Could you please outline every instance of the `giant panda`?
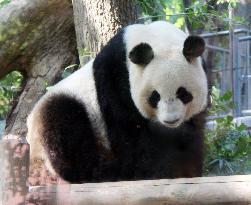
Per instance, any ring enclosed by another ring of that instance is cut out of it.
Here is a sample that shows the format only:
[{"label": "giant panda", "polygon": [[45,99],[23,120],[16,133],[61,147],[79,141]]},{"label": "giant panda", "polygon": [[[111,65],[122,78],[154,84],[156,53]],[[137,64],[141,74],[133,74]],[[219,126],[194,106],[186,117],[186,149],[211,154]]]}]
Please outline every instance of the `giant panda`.
[{"label": "giant panda", "polygon": [[99,53],[94,59],[62,81],[51,87],[35,106],[28,118],[28,134],[27,138],[30,145],[31,162],[38,160],[42,160],[51,172],[71,183],[93,182],[189,177],[196,177],[202,175],[203,149],[203,133],[206,114],[208,94],[208,83],[201,57],[205,47],[203,39],[197,36],[189,36],[185,33],[171,24],[163,21],[157,21],[147,25],[139,24],[129,25],[116,34]]}]

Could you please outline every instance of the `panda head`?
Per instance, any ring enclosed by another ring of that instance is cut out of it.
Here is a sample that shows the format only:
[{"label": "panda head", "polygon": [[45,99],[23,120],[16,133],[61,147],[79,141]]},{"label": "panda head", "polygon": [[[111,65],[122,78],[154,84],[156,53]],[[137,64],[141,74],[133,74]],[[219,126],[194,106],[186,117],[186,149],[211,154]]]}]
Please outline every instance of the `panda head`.
[{"label": "panda head", "polygon": [[127,64],[129,75],[130,89],[132,98],[139,112],[146,118],[160,123],[171,128],[177,127],[187,120],[204,110],[207,104],[207,100],[208,88],[206,75],[202,66],[202,61],[200,57],[204,51],[205,45],[203,39],[197,36],[188,36],[182,31],[167,22],[156,22],[148,25],[134,25],[130,26],[126,29],[124,39],[127,51]]}]

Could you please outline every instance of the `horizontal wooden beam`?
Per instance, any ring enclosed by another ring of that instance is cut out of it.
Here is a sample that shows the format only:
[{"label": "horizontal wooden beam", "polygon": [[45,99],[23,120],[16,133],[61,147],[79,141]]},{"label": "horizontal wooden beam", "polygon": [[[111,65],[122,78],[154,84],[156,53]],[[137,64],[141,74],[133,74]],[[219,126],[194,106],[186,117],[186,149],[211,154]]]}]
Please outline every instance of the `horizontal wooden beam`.
[{"label": "horizontal wooden beam", "polygon": [[83,184],[61,185],[45,187],[31,187],[29,192],[30,194],[30,200],[40,197],[40,201],[43,201],[43,204],[58,204],[62,205],[66,204],[79,205],[130,205],[186,205],[219,205],[223,204],[240,205],[251,205],[251,175],[241,175],[239,176],[204,177],[199,178],[181,179],[175,179],[169,180],[165,179],[159,180],[154,180],[122,182],[92,183]]}]

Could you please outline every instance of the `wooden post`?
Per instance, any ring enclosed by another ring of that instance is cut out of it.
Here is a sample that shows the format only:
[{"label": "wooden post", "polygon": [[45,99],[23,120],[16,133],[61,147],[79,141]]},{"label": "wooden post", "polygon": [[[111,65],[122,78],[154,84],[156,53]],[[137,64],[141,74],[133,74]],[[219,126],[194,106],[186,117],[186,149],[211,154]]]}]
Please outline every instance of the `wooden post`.
[{"label": "wooden post", "polygon": [[26,142],[19,139],[11,138],[7,138],[11,136],[5,136],[6,138],[1,142],[2,152],[2,158],[3,164],[0,165],[2,169],[2,177],[1,175],[3,186],[3,195],[2,201],[4,205],[11,205],[20,204],[24,203],[26,195],[28,191],[27,181],[29,173],[29,146]]}]

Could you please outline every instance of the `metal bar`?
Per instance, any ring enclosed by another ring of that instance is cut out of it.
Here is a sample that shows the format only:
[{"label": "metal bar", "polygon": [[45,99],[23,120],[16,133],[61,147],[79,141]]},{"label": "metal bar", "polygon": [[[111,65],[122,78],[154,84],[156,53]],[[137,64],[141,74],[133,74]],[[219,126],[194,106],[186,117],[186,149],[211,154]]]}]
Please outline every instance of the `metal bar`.
[{"label": "metal bar", "polygon": [[228,49],[222,48],[215,46],[210,45],[206,45],[206,48],[218,51],[229,53],[229,50]]},{"label": "metal bar", "polygon": [[242,78],[251,78],[251,75],[242,75]]},{"label": "metal bar", "polygon": [[222,55],[223,60],[222,58],[223,65],[222,66],[224,70],[223,71],[221,77],[222,81],[221,79],[222,83],[222,91],[225,93],[227,89],[227,85],[226,80],[227,80],[225,76],[227,76],[226,69],[225,71],[226,67],[226,52],[223,52],[223,57]]},{"label": "metal bar", "polygon": [[[235,100],[236,108],[235,113],[236,111],[236,116],[241,116],[242,104],[242,92],[241,94],[242,80],[241,78],[242,70],[246,69],[245,68],[244,66],[244,69],[238,69],[234,71],[234,75],[235,95]],[[242,58],[240,54],[240,47],[239,43],[238,38],[235,38],[234,41],[235,46],[234,47],[234,63],[237,67],[241,67]]]},{"label": "metal bar", "polygon": [[[233,101],[236,102],[237,98],[236,100],[237,96],[235,94],[235,86],[234,69],[233,71],[234,65],[234,57],[235,59],[234,50],[234,43],[235,45],[234,39],[234,35],[233,20],[234,12],[232,7],[230,3],[228,7],[229,13],[229,52],[230,50],[229,57],[229,66],[231,70],[230,73],[231,85],[231,89],[233,96]],[[238,52],[237,49],[236,52]],[[234,113],[235,115],[235,110]]]},{"label": "metal bar", "polygon": [[[248,84],[247,86],[248,90],[247,88],[248,94],[247,92],[248,103],[247,101],[248,105],[248,109],[251,109],[251,72],[250,63],[251,65],[250,60],[251,59],[250,52],[250,46],[251,42],[247,42],[247,49],[246,47],[247,51],[246,49],[247,55],[247,64],[246,62],[247,69],[248,73],[247,71],[248,76],[247,83]],[[250,35],[249,37],[251,37]]]},{"label": "metal bar", "polygon": [[[220,72],[227,71],[231,71],[231,68],[227,67],[226,69],[221,69],[221,67],[215,67],[211,68],[213,71],[214,72]],[[234,72],[236,70],[242,70],[247,68],[244,67],[237,67],[239,68],[235,67],[233,68]]]},{"label": "metal bar", "polygon": [[[205,33],[200,35],[201,37],[206,38],[220,36],[224,36],[229,35],[229,31],[219,31],[221,32],[211,33]],[[251,31],[247,29],[236,29],[233,31],[235,34],[242,33],[247,33]]]},{"label": "metal bar", "polygon": [[245,37],[240,37],[238,38],[240,42],[241,41],[247,41],[251,40],[251,36],[243,36]]}]

